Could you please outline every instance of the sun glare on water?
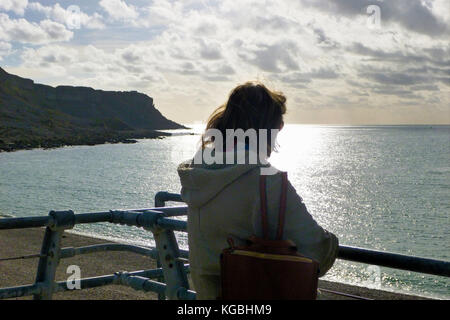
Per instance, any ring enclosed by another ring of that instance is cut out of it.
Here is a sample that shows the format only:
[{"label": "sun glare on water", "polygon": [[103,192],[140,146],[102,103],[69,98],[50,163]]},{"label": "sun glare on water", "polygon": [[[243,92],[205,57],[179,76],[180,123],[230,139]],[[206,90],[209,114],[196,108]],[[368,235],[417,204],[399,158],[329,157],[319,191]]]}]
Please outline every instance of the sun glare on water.
[{"label": "sun glare on water", "polygon": [[320,128],[314,126],[290,125],[286,125],[283,130],[280,131],[277,138],[277,151],[273,152],[269,160],[271,164],[278,168],[280,170],[291,172],[295,171],[300,168],[304,168],[313,165],[314,163],[323,161],[327,159],[319,159],[313,155],[318,153],[317,151],[326,147],[326,142]]}]

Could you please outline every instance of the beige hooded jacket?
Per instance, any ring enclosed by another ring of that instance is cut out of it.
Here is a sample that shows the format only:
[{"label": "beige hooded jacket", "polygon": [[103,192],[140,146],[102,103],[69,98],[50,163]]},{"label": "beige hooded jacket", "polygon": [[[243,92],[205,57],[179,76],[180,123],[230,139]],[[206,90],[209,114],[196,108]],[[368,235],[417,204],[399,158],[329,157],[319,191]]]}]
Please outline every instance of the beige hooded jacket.
[{"label": "beige hooded jacket", "polygon": [[[188,230],[189,258],[192,278],[198,299],[215,299],[219,296],[220,288],[220,255],[223,249],[229,246],[227,242],[227,237],[231,236],[236,245],[245,245],[245,240],[252,235],[262,236],[260,212],[259,178],[262,165],[243,164],[221,165],[194,164],[193,159],[179,164],[178,171],[182,187],[181,194],[182,198],[188,205]],[[336,236],[320,227],[308,212],[301,198],[289,181],[287,191],[287,201],[284,234],[284,238],[295,242],[300,253],[319,262],[320,268],[320,276],[324,275],[331,267],[335,261],[338,249],[338,240]],[[269,235],[272,239],[275,237],[278,220],[278,212],[281,189],[281,173],[276,169],[276,174],[268,175],[266,179]]]}]

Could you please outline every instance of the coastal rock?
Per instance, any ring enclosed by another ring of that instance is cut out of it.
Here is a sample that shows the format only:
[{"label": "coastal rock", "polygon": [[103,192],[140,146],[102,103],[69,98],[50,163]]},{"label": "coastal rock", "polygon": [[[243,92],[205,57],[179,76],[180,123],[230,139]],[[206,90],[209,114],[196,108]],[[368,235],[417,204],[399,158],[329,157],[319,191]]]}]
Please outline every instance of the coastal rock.
[{"label": "coastal rock", "polygon": [[88,87],[62,86],[53,87],[41,84],[37,84],[32,80],[19,77],[8,73],[0,67],[0,150],[7,151],[40,147],[49,147],[78,144],[96,144],[114,141],[119,142],[123,141],[127,143],[129,139],[147,137],[153,138],[164,135],[154,130],[169,129],[180,129],[185,127],[166,118],[157,110],[151,97],[136,91],[125,92],[96,90]]}]

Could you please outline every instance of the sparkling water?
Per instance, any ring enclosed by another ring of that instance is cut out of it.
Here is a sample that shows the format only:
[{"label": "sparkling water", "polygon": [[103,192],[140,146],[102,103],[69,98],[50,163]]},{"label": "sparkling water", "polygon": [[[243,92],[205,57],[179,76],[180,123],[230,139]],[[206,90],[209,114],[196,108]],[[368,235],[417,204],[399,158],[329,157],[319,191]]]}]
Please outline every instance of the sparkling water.
[{"label": "sparkling water", "polygon": [[[272,155],[270,162],[280,169],[288,171],[289,178],[315,219],[325,228],[336,234],[342,244],[450,261],[450,233],[449,228],[450,198],[450,126],[368,126],[362,127],[286,125],[278,137],[278,152]],[[0,154],[0,214],[18,216],[46,215],[51,210],[73,210],[77,213],[103,211],[112,209],[153,207],[156,191],[180,192],[180,185],[176,170],[177,165],[182,161],[192,157],[198,145],[199,135],[175,135],[161,140],[141,140],[135,144],[113,144],[67,147],[50,150],[31,150]],[[450,299],[449,280],[445,278],[338,260],[325,279],[363,286]],[[113,240],[145,245],[153,245],[150,233],[137,228],[100,223],[76,226],[75,232]],[[186,234],[177,233],[180,247],[187,248]],[[201,132],[202,126],[194,126],[193,132]]]}]

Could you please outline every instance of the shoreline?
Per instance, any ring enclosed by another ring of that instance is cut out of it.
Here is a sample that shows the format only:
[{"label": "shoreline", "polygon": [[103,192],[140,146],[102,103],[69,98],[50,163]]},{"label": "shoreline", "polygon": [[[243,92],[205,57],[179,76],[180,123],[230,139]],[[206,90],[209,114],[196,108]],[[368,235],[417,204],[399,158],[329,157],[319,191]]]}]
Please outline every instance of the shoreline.
[{"label": "shoreline", "polygon": [[169,129],[160,129],[162,131],[156,130],[150,134],[143,134],[141,133],[134,135],[117,136],[112,138],[100,138],[92,140],[92,139],[84,141],[68,142],[62,142],[58,139],[54,140],[46,140],[42,142],[26,145],[22,143],[5,145],[0,138],[0,153],[5,152],[9,152],[40,149],[45,150],[51,150],[71,146],[94,146],[108,144],[134,144],[139,142],[139,140],[148,139],[162,139],[173,136],[195,135],[195,133],[186,132],[178,133],[172,133],[164,130],[171,130]]},{"label": "shoreline", "polygon": [[[81,255],[61,260],[57,270],[56,281],[65,281],[69,275],[64,272],[70,264],[80,266],[82,278],[110,274],[119,271],[132,271],[156,268],[156,260],[130,252],[116,252],[112,251]],[[22,229],[0,230],[0,258],[14,257],[23,255],[39,253],[44,232],[44,228],[29,228],[25,233]],[[58,300],[72,299],[77,300],[136,300],[157,299],[157,295],[153,293],[147,293],[123,286],[117,285],[110,285],[102,287],[62,292],[53,294],[53,299]],[[23,259],[19,260],[0,261],[0,287],[5,287],[23,285],[33,283],[37,269],[38,259]],[[391,292],[324,280],[319,280],[319,288],[337,291],[378,300],[428,300],[434,298],[402,293]],[[111,242],[90,236],[82,235],[72,232],[65,232],[62,241],[62,247],[76,247]],[[320,299],[342,300],[353,299],[323,292]],[[14,299],[30,299],[33,297],[29,296]]]},{"label": "shoreline", "polygon": [[60,148],[68,146],[92,146],[105,144],[132,143],[137,143],[137,139],[162,139],[172,134],[157,130],[142,130],[140,131],[106,132],[94,132],[90,134],[82,136],[73,136],[57,138],[58,137],[44,138],[33,138],[29,137],[19,138],[9,138],[9,142],[5,142],[0,135],[0,152],[10,152],[24,150],[42,149],[46,150]]}]

